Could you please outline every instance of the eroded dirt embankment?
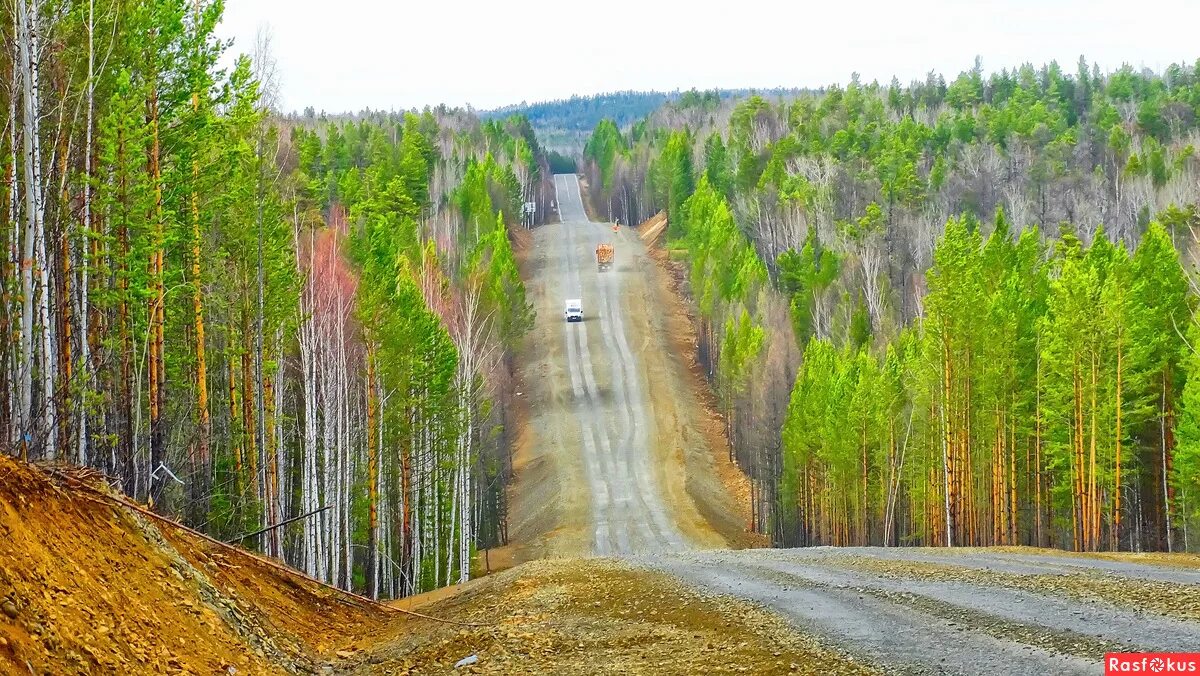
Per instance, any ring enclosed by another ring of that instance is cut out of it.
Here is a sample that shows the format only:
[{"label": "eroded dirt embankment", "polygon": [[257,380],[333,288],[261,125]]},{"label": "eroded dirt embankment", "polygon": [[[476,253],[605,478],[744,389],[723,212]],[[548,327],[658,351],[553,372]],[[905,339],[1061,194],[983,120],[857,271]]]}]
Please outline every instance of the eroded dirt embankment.
[{"label": "eroded dirt embankment", "polygon": [[225,547],[136,511],[91,476],[77,470],[53,469],[49,472],[0,456],[0,659],[0,671],[32,673],[232,673],[272,673],[310,671],[359,635],[388,620],[387,613],[243,551]]},{"label": "eroded dirt embankment", "polygon": [[646,255],[638,259],[641,282],[636,289],[643,299],[643,306],[655,310],[645,315],[662,353],[650,378],[652,397],[657,401],[678,402],[675,407],[666,406],[671,422],[661,443],[673,448],[684,471],[682,477],[685,490],[706,522],[724,538],[729,547],[735,549],[764,547],[770,544],[766,536],[753,532],[750,507],[751,495],[749,477],[731,460],[725,423],[718,411],[718,402],[697,359],[698,340],[692,302],[686,289],[686,266],[681,262],[672,260],[662,245],[667,224],[665,211],[637,226],[638,238],[645,248]]}]

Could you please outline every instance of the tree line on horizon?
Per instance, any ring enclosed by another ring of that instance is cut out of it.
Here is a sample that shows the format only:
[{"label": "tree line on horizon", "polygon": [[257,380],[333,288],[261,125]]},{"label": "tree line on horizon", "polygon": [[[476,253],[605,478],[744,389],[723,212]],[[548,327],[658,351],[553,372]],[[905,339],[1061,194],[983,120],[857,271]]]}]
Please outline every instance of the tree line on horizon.
[{"label": "tree line on horizon", "polygon": [[1200,65],[1174,64],[1159,74],[1123,67],[1106,74],[1082,58],[1072,75],[1055,63],[985,73],[980,62],[949,82],[936,73],[907,85],[851,82],[795,98],[669,103],[625,131],[609,120],[597,124],[583,154],[597,212],[633,224],[665,209],[670,246],[685,254],[697,310],[700,356],[722,404],[733,456],[751,478],[754,524],[779,544],[973,545],[1022,544],[1080,550],[1195,550],[1200,509],[1200,361],[1196,355],[1196,237],[1198,233]]},{"label": "tree line on horizon", "polygon": [[620,129],[627,129],[666,104],[675,103],[685,106],[691,106],[705,100],[713,102],[747,96],[754,93],[766,96],[795,96],[808,90],[775,88],[771,89],[726,89],[674,91],[632,91],[610,92],[591,95],[574,95],[565,99],[508,105],[479,113],[484,119],[501,118],[515,114],[528,119],[543,146],[555,156],[559,167],[564,170],[582,150],[591,132],[601,120],[609,120]]}]

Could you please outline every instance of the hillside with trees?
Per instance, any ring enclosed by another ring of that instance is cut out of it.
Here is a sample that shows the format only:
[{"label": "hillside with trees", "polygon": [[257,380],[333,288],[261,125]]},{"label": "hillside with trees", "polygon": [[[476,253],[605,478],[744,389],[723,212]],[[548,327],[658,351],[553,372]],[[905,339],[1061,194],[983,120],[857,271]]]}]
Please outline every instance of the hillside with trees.
[{"label": "hillside with trees", "polygon": [[670,246],[685,254],[698,315],[701,360],[720,397],[735,456],[752,477],[756,527],[781,544],[1041,545],[1085,551],[1193,549],[1200,510],[1200,359],[1196,355],[1196,266],[1200,65],[1173,65],[1160,74],[1125,67],[1108,73],[1082,59],[1072,74],[1055,63],[984,73],[981,63],[948,82],[938,73],[907,85],[851,82],[790,100],[752,96],[728,102],[717,97],[667,105],[626,130],[608,120],[597,124],[583,154],[597,212],[625,223],[638,223],[662,209],[668,212]]},{"label": "hillside with trees", "polygon": [[583,131],[590,131],[600,119],[611,119],[621,126],[626,126],[646,116],[667,101],[678,98],[679,94],[653,91],[625,91],[583,96],[576,95],[566,99],[531,103],[522,103],[501,107],[481,114],[483,118],[498,117],[502,118],[514,114],[519,114],[527,118],[536,129],[557,129]]},{"label": "hillside with trees", "polygon": [[4,87],[0,88],[0,236],[6,244],[0,262],[0,448],[23,459],[77,464],[99,470],[126,494],[219,539],[231,539],[285,561],[321,580],[379,598],[405,595],[466,579],[474,549],[505,542],[511,352],[532,321],[510,240],[525,201],[547,205],[548,167],[527,120],[517,117],[482,122],[467,112],[446,110],[366,116],[356,121],[284,120],[272,110],[273,63],[264,49],[225,72],[217,66],[225,45],[213,35],[223,4],[177,0],[71,4],[21,0],[0,9]]},{"label": "hillside with trees", "polygon": [[[699,92],[695,89],[687,91],[658,92],[622,91],[533,103],[514,104],[483,112],[479,115],[485,119],[502,118],[512,115],[519,115],[529,120],[543,146],[556,153],[569,157],[577,156],[587,141],[590,133],[601,120],[609,120],[620,129],[627,129],[666,104],[678,102],[685,106],[693,105],[701,98],[727,99],[749,95],[754,90],[742,89],[724,89]],[[760,91],[764,96],[793,96],[804,91],[796,89],[771,89]]]},{"label": "hillside with trees", "polygon": [[602,119],[611,119],[623,127],[643,118],[676,95],[663,92],[624,91],[586,96],[572,96],[566,99],[531,103],[524,102],[485,111],[480,114],[484,119],[521,115],[527,119],[536,131],[540,141],[547,149],[564,158],[557,161],[561,169],[569,168],[565,158],[575,155],[586,140],[588,133]]}]

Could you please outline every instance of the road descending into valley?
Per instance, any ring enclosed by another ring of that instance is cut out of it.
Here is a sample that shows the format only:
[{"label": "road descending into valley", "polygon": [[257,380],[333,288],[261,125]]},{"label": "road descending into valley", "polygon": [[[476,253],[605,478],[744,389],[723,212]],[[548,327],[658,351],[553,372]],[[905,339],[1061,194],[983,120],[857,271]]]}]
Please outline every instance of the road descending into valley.
[{"label": "road descending into valley", "polygon": [[[717,502],[707,511],[733,513],[732,501],[703,466],[712,456],[697,435],[687,433],[700,406],[689,398],[687,388],[671,383],[682,378],[683,365],[669,360],[668,330],[646,281],[645,269],[654,266],[636,234],[588,220],[575,175],[556,175],[555,182],[560,222],[535,230],[527,284],[537,315],[536,341],[524,360],[522,378],[529,392],[533,452],[527,466],[519,468],[512,518],[518,541],[532,541],[533,551],[520,558],[541,558],[546,556],[615,555],[683,550],[693,546],[726,546],[726,540],[701,516],[699,502]],[[610,270],[599,272],[594,251],[601,242],[615,245],[615,261]],[[584,322],[565,322],[564,302],[570,298],[582,299]],[[687,487],[689,471],[696,476]]]},{"label": "road descending into valley", "polygon": [[[661,269],[651,258],[634,230],[589,221],[575,175],[556,175],[555,184],[561,222],[536,228],[525,255],[526,284],[537,315],[534,340],[521,358],[519,379],[528,419],[517,451],[509,533],[520,549],[515,561],[600,555],[673,576],[695,590],[749,601],[777,614],[796,629],[857,662],[892,673],[1025,674],[1102,674],[1101,658],[1106,651],[1200,651],[1200,563],[1125,555],[1103,558],[1033,550],[818,548],[794,550],[732,549],[742,523],[728,487],[714,476],[724,449],[697,430],[703,424],[698,381],[687,379],[687,361],[668,316],[675,312]],[[594,250],[601,242],[615,245],[615,263],[610,271],[598,272]],[[562,311],[567,298],[581,298],[585,321],[567,324]]]},{"label": "road descending into valley", "polygon": [[[343,674],[460,673],[519,674],[977,674],[1101,674],[1107,652],[1200,652],[1200,557],[1194,554],[1072,553],[1030,548],[821,547],[771,550],[747,530],[746,482],[727,458],[727,443],[704,378],[692,359],[694,334],[672,266],[659,251],[648,249],[635,229],[590,221],[575,176],[555,176],[561,221],[512,236],[537,322],[516,361],[513,478],[508,506],[510,545],[480,553],[491,574],[384,605],[338,590],[245,549],[201,535],[111,492],[90,473],[29,464],[0,454],[0,673],[244,673]],[[616,248],[613,268],[599,273],[594,250],[600,242]],[[567,324],[563,310],[567,298],[581,298],[586,321]]]},{"label": "road descending into valley", "polygon": [[[619,241],[614,274],[599,273],[595,265],[588,265],[598,244],[616,239],[606,226],[590,223],[584,210],[577,178],[557,175],[556,190],[563,233],[556,272],[561,296],[585,299],[585,321],[576,323],[561,322],[570,382],[570,409],[578,423],[583,452],[583,469],[591,501],[593,551],[598,554],[624,554],[655,549],[677,550],[685,547],[685,540],[668,515],[658,490],[650,455],[649,430],[651,425],[638,360],[630,348],[620,293],[622,269],[628,270],[629,253]],[[593,357],[593,348],[602,354]]]}]

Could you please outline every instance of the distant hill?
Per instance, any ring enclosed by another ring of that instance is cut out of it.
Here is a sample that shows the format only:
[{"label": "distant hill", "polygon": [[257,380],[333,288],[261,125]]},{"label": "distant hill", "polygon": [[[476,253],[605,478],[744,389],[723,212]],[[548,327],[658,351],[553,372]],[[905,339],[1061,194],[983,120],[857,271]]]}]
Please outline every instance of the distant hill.
[{"label": "distant hill", "polygon": [[510,105],[481,113],[480,117],[502,117],[516,113],[526,116],[535,128],[581,131],[590,132],[600,120],[607,117],[614,120],[619,126],[624,127],[644,117],[664,103],[680,96],[680,92],[634,91],[624,91],[584,96],[573,96],[568,99]]},{"label": "distant hill", "polygon": [[[516,104],[480,112],[479,116],[486,119],[520,114],[529,119],[541,142],[546,148],[567,154],[575,154],[581,150],[591,132],[600,120],[606,118],[612,119],[621,128],[626,128],[668,102],[677,101],[690,92],[677,90],[670,92],[648,91],[620,91],[541,102]],[[775,95],[794,93],[800,90],[782,89],[762,90],[740,89],[719,89],[714,92],[722,99],[744,96],[754,92]]]}]

